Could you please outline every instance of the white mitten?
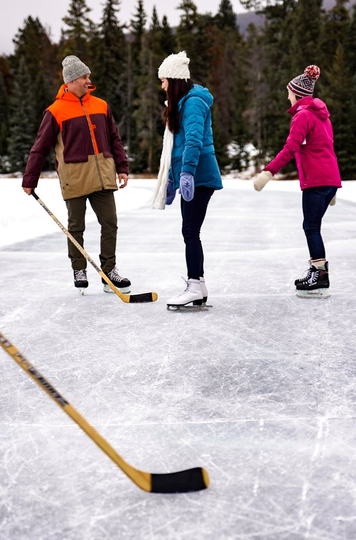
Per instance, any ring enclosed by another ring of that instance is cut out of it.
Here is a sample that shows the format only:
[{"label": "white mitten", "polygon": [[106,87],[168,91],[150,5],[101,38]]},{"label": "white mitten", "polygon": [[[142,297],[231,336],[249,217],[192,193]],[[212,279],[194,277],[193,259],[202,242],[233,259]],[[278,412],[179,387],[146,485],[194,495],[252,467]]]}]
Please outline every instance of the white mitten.
[{"label": "white mitten", "polygon": [[257,177],[254,181],[254,188],[256,191],[260,191],[264,188],[267,183],[274,176],[268,171],[262,171]]},{"label": "white mitten", "polygon": [[336,193],[335,195],[331,201],[330,204],[330,206],[334,206],[336,203]]}]

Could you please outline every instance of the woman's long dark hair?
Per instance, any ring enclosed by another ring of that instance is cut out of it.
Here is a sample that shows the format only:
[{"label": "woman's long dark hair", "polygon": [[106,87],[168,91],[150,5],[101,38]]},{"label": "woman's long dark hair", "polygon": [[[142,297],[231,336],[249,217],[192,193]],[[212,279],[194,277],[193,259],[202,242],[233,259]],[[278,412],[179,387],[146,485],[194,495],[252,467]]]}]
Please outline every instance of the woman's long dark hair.
[{"label": "woman's long dark hair", "polygon": [[178,104],[181,99],[190,91],[193,86],[193,82],[189,79],[186,80],[182,79],[177,79],[167,78],[168,84],[167,97],[168,105],[165,110],[163,116],[165,122],[169,128],[172,133],[178,133],[180,126],[180,114],[178,110]]}]

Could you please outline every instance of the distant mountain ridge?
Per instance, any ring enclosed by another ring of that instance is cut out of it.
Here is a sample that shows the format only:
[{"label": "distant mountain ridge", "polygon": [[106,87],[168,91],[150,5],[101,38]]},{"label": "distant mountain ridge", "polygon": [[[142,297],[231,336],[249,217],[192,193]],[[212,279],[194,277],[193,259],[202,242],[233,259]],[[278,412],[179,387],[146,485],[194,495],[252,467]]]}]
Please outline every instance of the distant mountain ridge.
[{"label": "distant mountain ridge", "polygon": [[[250,23],[254,24],[257,27],[262,26],[264,22],[264,17],[258,14],[254,11],[250,11],[245,13],[241,13],[236,16],[238,26],[241,34],[245,34]],[[325,10],[329,10],[336,4],[336,0],[324,0],[323,7]],[[350,8],[354,4],[353,0],[346,2],[346,7]]]}]

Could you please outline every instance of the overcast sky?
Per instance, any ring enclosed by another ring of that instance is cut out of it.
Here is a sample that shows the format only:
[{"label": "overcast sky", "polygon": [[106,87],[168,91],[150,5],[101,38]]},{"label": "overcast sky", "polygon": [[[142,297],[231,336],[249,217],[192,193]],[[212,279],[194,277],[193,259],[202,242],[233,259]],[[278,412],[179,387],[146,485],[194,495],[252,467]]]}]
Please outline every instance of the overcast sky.
[{"label": "overcast sky", "polygon": [[[31,15],[33,17],[38,17],[43,26],[51,29],[51,35],[54,42],[58,42],[62,25],[63,27],[62,18],[67,14],[70,3],[70,0],[63,0],[53,2],[49,0],[10,0],[6,5],[6,9],[1,9],[0,30],[0,54],[12,54],[14,47],[12,40],[20,27],[23,27],[24,19]],[[181,0],[144,0],[145,11],[149,18],[151,17],[153,6],[156,6],[158,14],[161,20],[163,15],[167,15],[170,26],[178,25],[180,14],[183,13],[175,8],[181,3]],[[120,10],[118,14],[121,23],[129,22],[134,12],[136,12],[137,0],[122,0]],[[199,12],[202,13],[209,12],[216,13],[221,0],[194,0]],[[105,0],[87,0],[87,4],[92,10],[89,15],[94,22],[100,22],[102,14],[102,6]],[[238,0],[231,0],[236,14],[244,11]]]}]

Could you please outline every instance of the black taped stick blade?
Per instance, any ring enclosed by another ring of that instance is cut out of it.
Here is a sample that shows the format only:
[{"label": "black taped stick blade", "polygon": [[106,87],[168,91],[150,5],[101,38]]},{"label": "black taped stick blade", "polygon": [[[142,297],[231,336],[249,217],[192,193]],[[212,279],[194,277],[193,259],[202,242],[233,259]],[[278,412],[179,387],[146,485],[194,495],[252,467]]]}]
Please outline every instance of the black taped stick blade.
[{"label": "black taped stick blade", "polygon": [[158,493],[180,493],[203,490],[209,486],[209,477],[207,472],[201,466],[196,468],[190,469],[173,473],[161,474],[151,474],[151,481],[152,483],[151,492]]},{"label": "black taped stick blade", "polygon": [[148,293],[144,293],[140,294],[130,295],[129,303],[144,303],[155,302],[157,299],[157,294],[155,293],[150,292]]}]

